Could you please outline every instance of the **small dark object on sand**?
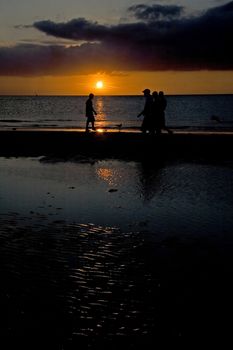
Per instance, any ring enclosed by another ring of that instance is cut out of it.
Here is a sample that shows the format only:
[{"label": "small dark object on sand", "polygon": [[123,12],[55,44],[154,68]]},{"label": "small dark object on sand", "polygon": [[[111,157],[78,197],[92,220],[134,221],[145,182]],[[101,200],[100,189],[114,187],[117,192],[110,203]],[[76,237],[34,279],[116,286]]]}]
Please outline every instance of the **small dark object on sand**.
[{"label": "small dark object on sand", "polygon": [[110,193],[118,191],[118,189],[111,189],[107,192],[111,192]]},{"label": "small dark object on sand", "polygon": [[216,115],[212,115],[211,118],[211,120],[214,120],[220,123],[221,123],[221,119],[217,116]]}]

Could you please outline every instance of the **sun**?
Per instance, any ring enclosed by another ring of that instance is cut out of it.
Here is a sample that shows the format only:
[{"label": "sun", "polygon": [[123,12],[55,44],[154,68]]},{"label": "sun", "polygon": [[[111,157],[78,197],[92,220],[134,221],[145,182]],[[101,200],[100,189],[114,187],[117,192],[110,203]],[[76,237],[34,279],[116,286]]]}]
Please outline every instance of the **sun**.
[{"label": "sun", "polygon": [[96,84],[96,88],[98,89],[102,89],[104,86],[103,81],[97,81]]}]

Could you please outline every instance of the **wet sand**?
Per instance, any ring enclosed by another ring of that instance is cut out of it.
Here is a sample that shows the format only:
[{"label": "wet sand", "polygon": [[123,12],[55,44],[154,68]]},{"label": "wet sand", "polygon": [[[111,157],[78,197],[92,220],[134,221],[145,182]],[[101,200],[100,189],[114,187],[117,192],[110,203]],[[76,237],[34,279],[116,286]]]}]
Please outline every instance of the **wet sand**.
[{"label": "wet sand", "polygon": [[34,227],[19,221],[16,214],[6,219],[0,219],[1,226],[5,230],[1,234],[1,338],[1,349],[11,349],[19,346],[25,349],[84,349],[88,348],[135,349],[144,347],[151,348],[163,348],[169,344],[190,346],[221,341],[222,345],[231,339],[231,327],[230,323],[232,286],[230,277],[233,273],[232,264],[232,240],[230,236],[219,239],[213,237],[197,238],[172,237],[156,243],[149,240],[146,233],[124,233],[116,229],[92,225],[67,225],[63,222],[54,222],[50,225]]},{"label": "wet sand", "polygon": [[164,348],[167,344],[178,345],[185,344],[187,349],[192,344],[223,342],[231,340],[231,326],[228,320],[231,314],[233,286],[230,279],[233,273],[232,203],[233,193],[232,156],[233,134],[229,132],[176,132],[172,135],[163,134],[158,137],[134,132],[121,132],[85,133],[79,130],[0,130],[0,155],[10,159],[1,158],[0,268],[1,278],[0,296],[1,316],[0,340],[2,349],[12,349],[20,346],[26,349],[109,349]]}]

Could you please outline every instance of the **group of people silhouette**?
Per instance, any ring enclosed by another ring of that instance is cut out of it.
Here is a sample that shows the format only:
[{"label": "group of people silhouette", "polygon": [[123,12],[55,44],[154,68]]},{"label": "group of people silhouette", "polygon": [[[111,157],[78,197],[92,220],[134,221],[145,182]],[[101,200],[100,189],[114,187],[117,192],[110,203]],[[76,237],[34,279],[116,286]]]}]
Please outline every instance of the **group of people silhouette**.
[{"label": "group of people silhouette", "polygon": [[[172,131],[166,127],[165,118],[165,111],[167,104],[166,98],[165,97],[163,91],[158,92],[156,91],[153,92],[152,95],[150,89],[143,90],[145,98],[145,103],[144,108],[141,112],[137,117],[144,116],[143,121],[141,126],[141,130],[143,133],[147,133],[147,131],[151,134],[160,134],[162,130],[166,130],[168,133],[172,133]],[[95,116],[97,113],[93,106],[94,93],[90,93],[88,98],[86,102],[86,118],[87,116],[86,125],[86,132],[90,131],[89,130],[89,122],[92,126],[92,130],[95,130]]]},{"label": "group of people silhouette", "polygon": [[141,127],[141,131],[146,134],[147,130],[150,134],[161,134],[161,130],[165,130],[169,133],[172,133],[172,131],[166,127],[165,116],[165,111],[167,104],[166,98],[165,97],[163,91],[159,91],[159,93],[156,91],[153,92],[152,95],[150,89],[145,89],[143,91],[145,98],[145,103],[144,108],[142,111],[137,117],[144,116],[143,121]]}]

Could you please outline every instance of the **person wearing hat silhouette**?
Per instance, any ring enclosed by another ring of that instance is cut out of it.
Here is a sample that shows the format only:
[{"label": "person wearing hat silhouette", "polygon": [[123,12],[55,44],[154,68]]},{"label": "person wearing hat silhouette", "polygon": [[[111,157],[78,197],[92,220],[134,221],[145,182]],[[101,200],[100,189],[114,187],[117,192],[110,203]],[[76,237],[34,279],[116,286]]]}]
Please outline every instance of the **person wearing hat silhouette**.
[{"label": "person wearing hat silhouette", "polygon": [[141,130],[144,134],[145,133],[151,129],[152,107],[153,109],[153,99],[150,93],[150,89],[146,89],[142,91],[144,94],[145,99],[145,103],[144,108],[141,113],[139,113],[137,117],[139,118],[142,114],[144,116],[143,121],[141,126]]}]

